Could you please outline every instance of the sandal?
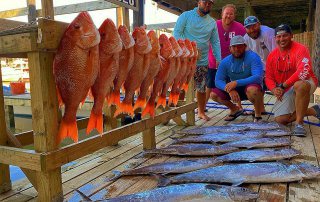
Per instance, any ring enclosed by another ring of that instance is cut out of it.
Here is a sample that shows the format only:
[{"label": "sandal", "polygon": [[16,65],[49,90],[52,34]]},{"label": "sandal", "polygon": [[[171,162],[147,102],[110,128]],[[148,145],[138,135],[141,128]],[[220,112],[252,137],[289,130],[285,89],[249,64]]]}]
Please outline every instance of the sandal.
[{"label": "sandal", "polygon": [[316,113],[315,117],[319,119],[320,121],[320,105],[313,105],[315,106],[310,107],[314,109]]},{"label": "sandal", "polygon": [[262,117],[254,117],[253,122],[257,123],[258,122],[262,121]]},{"label": "sandal", "polygon": [[[255,111],[254,110],[250,111],[246,110],[247,111],[244,111],[242,115],[245,116],[250,116],[248,115],[255,116]],[[269,113],[265,111],[260,113],[262,114],[260,115],[268,115]]]},{"label": "sandal", "polygon": [[240,110],[236,112],[236,113],[228,115],[224,120],[227,121],[233,121],[234,120],[238,117],[243,114],[243,110]]}]

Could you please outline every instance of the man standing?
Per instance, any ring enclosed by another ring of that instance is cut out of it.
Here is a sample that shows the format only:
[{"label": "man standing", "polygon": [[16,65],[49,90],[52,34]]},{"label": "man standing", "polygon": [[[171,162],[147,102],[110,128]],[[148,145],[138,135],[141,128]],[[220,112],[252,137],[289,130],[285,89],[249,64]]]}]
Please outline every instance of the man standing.
[{"label": "man standing", "polygon": [[231,121],[235,119],[244,112],[234,103],[238,103],[242,100],[248,100],[253,103],[255,110],[255,116],[254,121],[258,121],[262,119],[261,114],[261,105],[263,105],[263,97],[262,82],[263,72],[261,59],[257,54],[250,50],[246,50],[246,46],[244,38],[238,35],[232,38],[230,42],[230,53],[232,54],[223,59],[217,71],[215,82],[216,88],[213,89],[210,96],[214,101],[226,106],[230,109],[230,113],[228,117],[226,117],[225,121]]},{"label": "man standing", "polygon": [[220,43],[218,35],[216,23],[213,18],[208,15],[211,9],[214,2],[213,0],[198,0],[198,6],[192,10],[182,13],[179,17],[175,26],[173,34],[177,40],[181,38],[183,39],[188,38],[189,40],[196,41],[197,45],[200,50],[201,57],[197,62],[197,66],[196,71],[194,77],[195,83],[195,87],[197,92],[196,95],[198,103],[198,117],[205,120],[211,119],[204,113],[206,101],[206,77],[208,69],[208,57],[209,43],[212,45],[214,54],[219,64],[221,58],[220,47]]},{"label": "man standing", "polygon": [[[222,9],[222,13],[221,15],[222,19],[216,21],[217,25],[221,49],[221,59],[223,59],[227,56],[230,55],[229,44],[230,46],[230,39],[237,35],[245,36],[246,32],[244,26],[240,23],[236,21],[235,22],[236,14],[237,10],[235,5],[231,4],[226,4]],[[214,87],[215,89],[215,76],[218,66],[216,63],[216,60],[212,53],[212,47],[210,46],[208,54],[209,66],[207,77],[206,101],[207,100],[208,101],[211,92]]]},{"label": "man standing", "polygon": [[320,117],[320,112],[318,104],[311,108],[307,108],[310,100],[310,95],[315,91],[318,81],[312,69],[311,61],[309,52],[307,48],[301,44],[292,40],[293,36],[290,26],[283,24],[275,28],[275,39],[278,47],[269,54],[266,65],[266,84],[268,88],[277,98],[277,100],[274,106],[273,110],[276,122],[286,125],[291,122],[295,121],[294,134],[306,135],[306,131],[303,126],[303,120],[304,116],[312,116]]}]

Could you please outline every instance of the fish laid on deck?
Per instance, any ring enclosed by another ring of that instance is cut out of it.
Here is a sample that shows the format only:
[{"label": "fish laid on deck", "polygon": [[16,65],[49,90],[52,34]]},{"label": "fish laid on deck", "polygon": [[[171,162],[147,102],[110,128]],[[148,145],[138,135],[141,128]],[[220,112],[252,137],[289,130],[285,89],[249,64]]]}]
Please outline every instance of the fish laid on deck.
[{"label": "fish laid on deck", "polygon": [[214,159],[215,158],[201,158],[203,159],[182,160],[169,162],[159,163],[154,164],[142,167],[129,170],[126,170],[122,172],[118,171],[114,171],[115,175],[115,176],[108,180],[115,180],[121,177],[121,176],[136,175],[162,174],[170,174],[183,173],[190,172],[192,171],[210,167],[219,165],[223,162],[222,161]]},{"label": "fish laid on deck", "polygon": [[67,137],[70,137],[74,142],[78,142],[78,130],[76,120],[76,115],[79,104],[84,102],[90,88],[94,83],[97,77],[99,69],[99,49],[100,35],[91,18],[88,12],[81,12],[67,28],[63,35],[53,62],[53,71],[56,84],[59,103],[59,106],[65,105],[65,110],[56,139],[58,144]]},{"label": "fish laid on deck", "polygon": [[264,121],[260,122],[251,122],[235,123],[229,124],[229,126],[247,127],[248,127],[253,130],[263,130],[280,129],[281,129],[286,127],[282,125],[275,122],[267,122]]},{"label": "fish laid on deck", "polygon": [[149,150],[145,151],[145,154],[158,154],[169,155],[190,156],[204,156],[221,155],[237,151],[239,150],[238,148],[225,145],[216,146],[211,144],[188,144],[186,145],[174,145],[158,149]]},{"label": "fish laid on deck", "polygon": [[248,150],[236,152],[224,155],[216,158],[225,162],[233,162],[246,161],[250,162],[267,161],[274,161],[286,159],[294,157],[300,155],[301,153],[300,151],[293,149],[289,149],[283,148],[285,149],[280,148],[282,149],[266,149]]},{"label": "fish laid on deck", "polygon": [[290,131],[282,129],[273,129],[271,130],[263,130],[265,133],[265,135],[263,136],[268,137],[274,137],[289,136],[294,134],[290,132]]},{"label": "fish laid on deck", "polygon": [[212,184],[192,183],[190,184],[174,185],[166,187],[158,188],[139,193],[128,195],[121,196],[116,198],[112,198],[105,201],[110,202],[164,202],[195,201],[199,201],[203,202],[208,201],[222,202],[243,201],[247,201],[259,198],[258,197],[258,193],[252,191],[246,188],[226,186]]},{"label": "fish laid on deck", "polygon": [[241,148],[259,148],[276,147],[287,146],[291,145],[291,140],[287,138],[249,138],[247,139],[241,140],[227,143],[224,145]]},{"label": "fish laid on deck", "polygon": [[179,138],[175,139],[175,143],[214,143],[218,142],[223,143],[241,140],[249,138],[259,138],[264,137],[265,132],[259,131],[246,131],[244,132],[240,132],[220,133],[212,133],[196,136]]},{"label": "fish laid on deck", "polygon": [[177,134],[197,135],[212,133],[223,132],[227,133],[228,132],[238,132],[245,131],[250,129],[249,127],[235,126],[211,126],[207,127],[203,127],[191,129],[186,130],[176,131]]},{"label": "fish laid on deck", "polygon": [[165,186],[169,184],[192,183],[196,182],[207,183],[229,183],[235,186],[245,183],[277,183],[288,182],[301,181],[305,179],[309,179],[318,178],[320,175],[320,168],[316,166],[310,164],[304,163],[299,163],[295,164],[275,162],[268,162],[266,163],[257,163],[235,164],[212,167],[174,176],[174,177],[167,178],[163,176],[158,176],[160,177],[159,186]]}]

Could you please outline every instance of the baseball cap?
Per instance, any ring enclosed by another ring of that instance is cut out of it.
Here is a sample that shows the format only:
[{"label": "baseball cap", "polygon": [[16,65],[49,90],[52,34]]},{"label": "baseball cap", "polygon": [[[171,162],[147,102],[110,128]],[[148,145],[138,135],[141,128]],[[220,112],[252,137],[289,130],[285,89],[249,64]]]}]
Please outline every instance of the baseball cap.
[{"label": "baseball cap", "polygon": [[248,16],[244,21],[244,27],[246,27],[247,29],[247,27],[255,24],[259,22],[258,18],[254,16]]},{"label": "baseball cap", "polygon": [[279,26],[275,28],[275,36],[279,34],[285,33],[289,33],[292,34],[292,30],[290,26],[286,24],[283,24],[279,25]]},{"label": "baseball cap", "polygon": [[208,1],[212,3],[214,3],[214,0],[199,0],[202,1]]},{"label": "baseball cap", "polygon": [[233,36],[235,37],[231,38],[230,42],[230,46],[238,45],[242,44],[246,44],[244,38],[240,35],[236,35],[238,36]]}]

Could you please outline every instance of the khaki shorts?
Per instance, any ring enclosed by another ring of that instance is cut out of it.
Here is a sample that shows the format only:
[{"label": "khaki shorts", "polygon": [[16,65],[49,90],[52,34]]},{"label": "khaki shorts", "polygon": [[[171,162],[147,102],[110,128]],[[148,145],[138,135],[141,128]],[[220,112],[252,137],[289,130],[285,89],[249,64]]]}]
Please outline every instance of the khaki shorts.
[{"label": "khaki shorts", "polygon": [[[284,93],[282,101],[276,101],[273,108],[274,117],[276,117],[280,116],[294,113],[296,111],[295,106],[295,93],[293,87],[292,87],[285,93]],[[313,80],[311,79],[307,80],[307,82],[309,82],[311,86],[310,91],[310,95],[313,94],[316,89],[316,86]]]}]

